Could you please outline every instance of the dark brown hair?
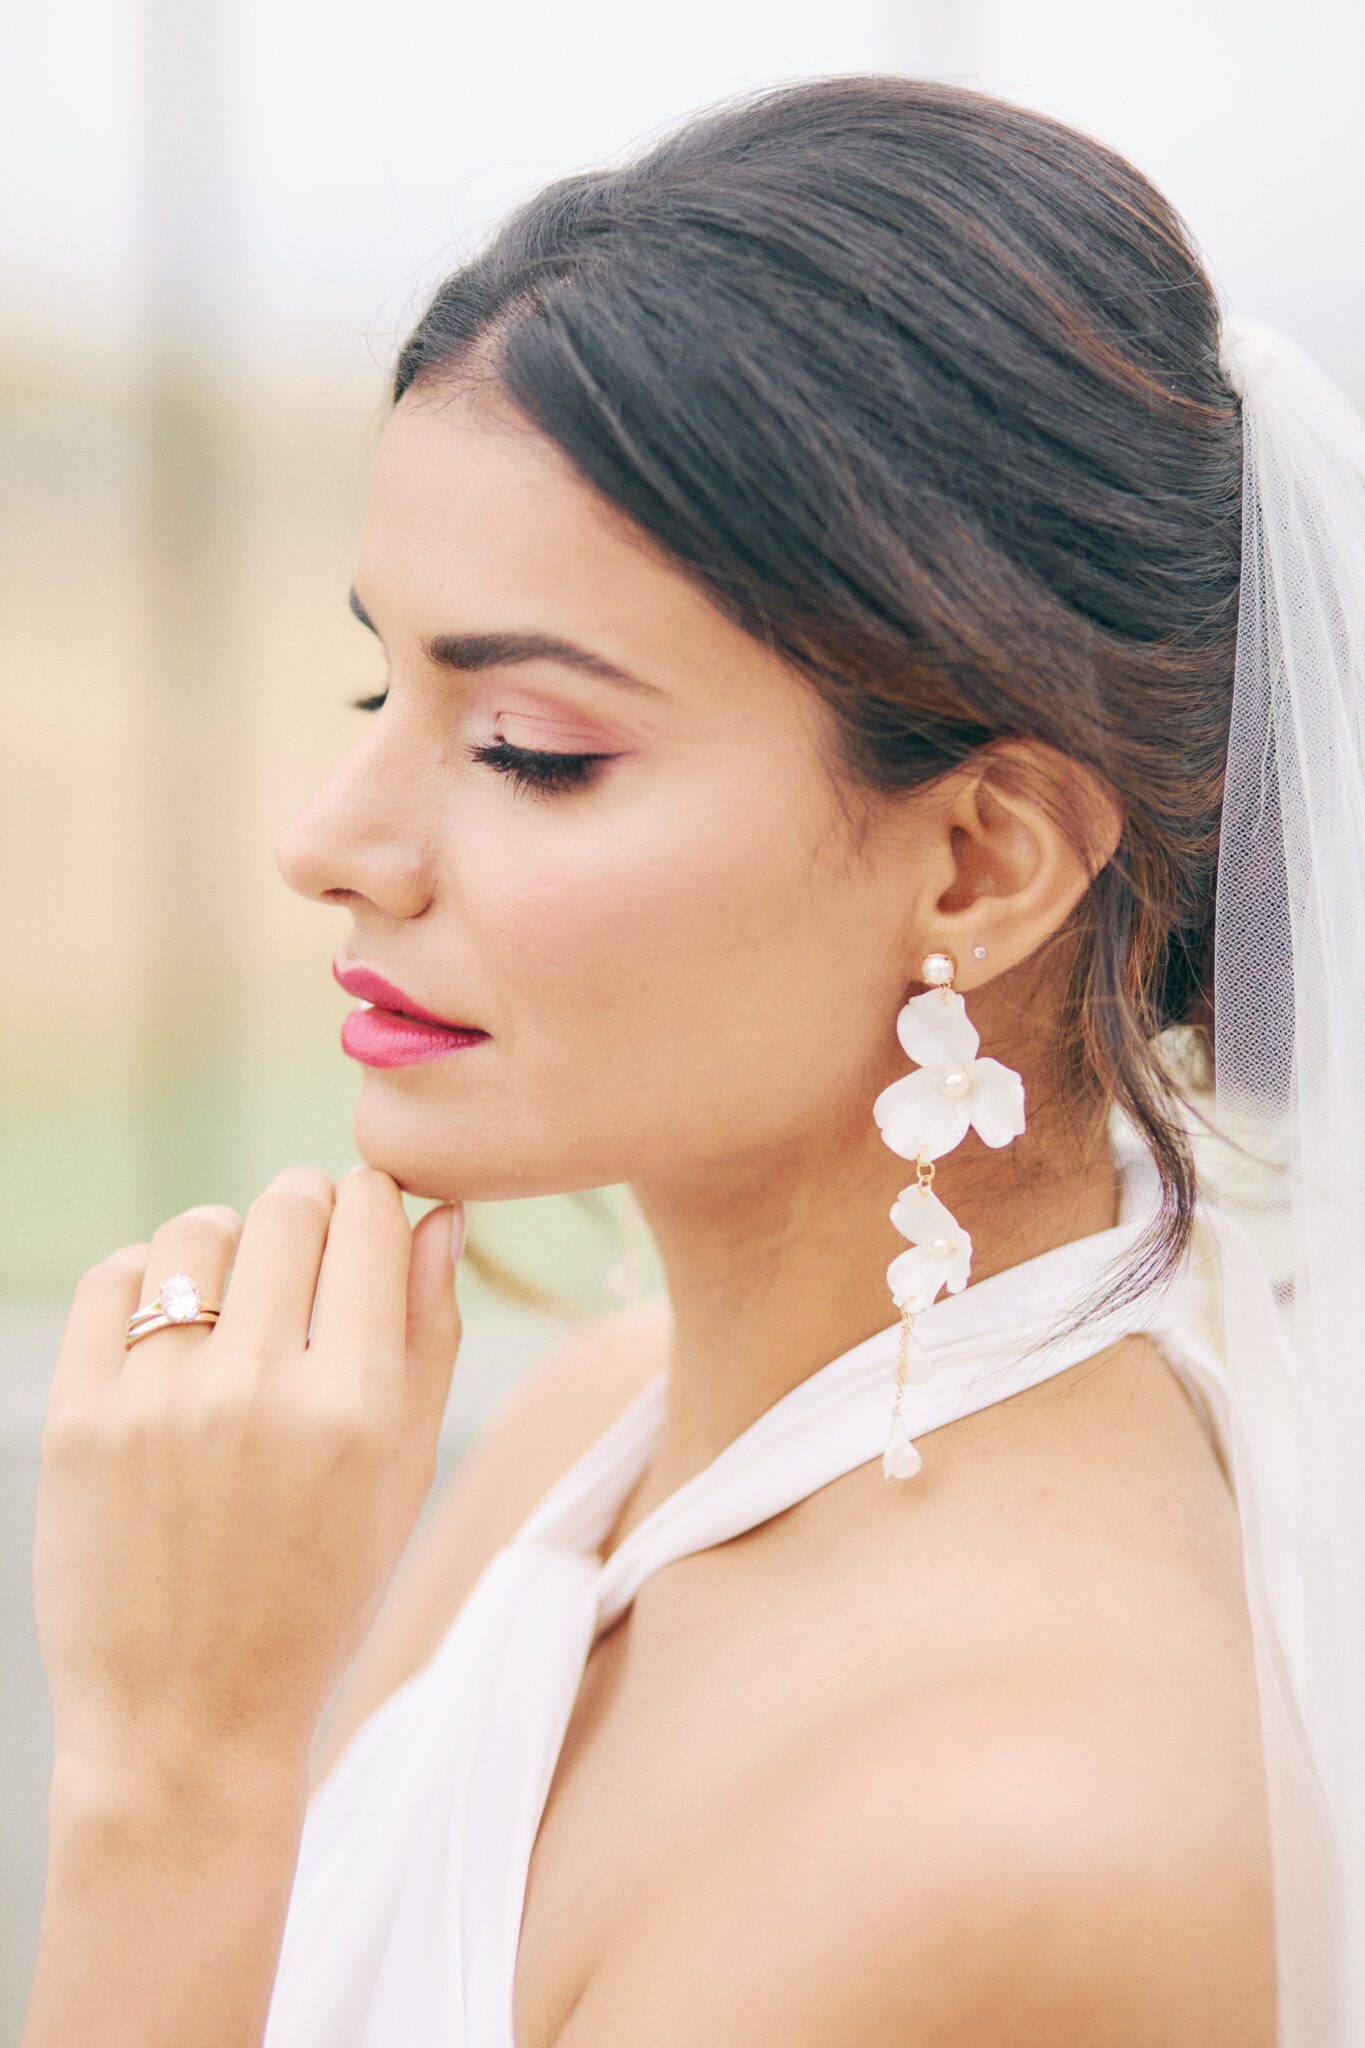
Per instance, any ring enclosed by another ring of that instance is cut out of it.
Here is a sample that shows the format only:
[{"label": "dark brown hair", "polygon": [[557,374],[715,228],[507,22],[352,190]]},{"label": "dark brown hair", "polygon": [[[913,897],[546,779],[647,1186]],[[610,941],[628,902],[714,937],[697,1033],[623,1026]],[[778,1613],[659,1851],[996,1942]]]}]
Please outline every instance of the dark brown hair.
[{"label": "dark brown hair", "polygon": [[1176,1264],[1187,1243],[1196,1180],[1179,1085],[1156,1037],[1171,1024],[1211,1055],[1211,946],[1221,795],[1234,663],[1241,533],[1241,411],[1218,366],[1220,305],[1182,220],[1142,174],[1113,149],[1044,115],[953,84],[868,74],[770,88],[699,115],[625,165],[560,178],[512,213],[480,255],[442,282],[400,351],[391,398],[481,357],[510,401],[739,625],[802,672],[832,714],[844,774],[853,790],[913,790],[1002,739],[1028,737],[1086,765],[1118,796],[1124,832],[1068,926],[1073,963],[1061,1010],[1063,1082],[1117,1102],[1150,1146],[1162,1179],[1161,1215],[1110,1295],[1127,1296]]}]

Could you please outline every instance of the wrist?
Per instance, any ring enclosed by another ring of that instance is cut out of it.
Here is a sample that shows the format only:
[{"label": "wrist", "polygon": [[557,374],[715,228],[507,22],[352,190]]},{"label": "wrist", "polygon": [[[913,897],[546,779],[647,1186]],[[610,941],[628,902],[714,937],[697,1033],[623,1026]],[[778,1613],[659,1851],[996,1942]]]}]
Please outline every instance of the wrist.
[{"label": "wrist", "polygon": [[49,1795],[52,1817],[114,1817],[145,1811],[252,1815],[300,1813],[307,1802],[311,1744],[294,1741],[235,1743],[222,1739],[154,1738],[145,1733],[110,1730],[57,1740]]},{"label": "wrist", "polygon": [[159,1751],[103,1729],[100,1740],[58,1745],[52,1777],[47,1881],[26,2048],[56,2048],[98,2042],[113,2048],[188,2048],[188,2043],[247,2044],[262,2040],[308,1800],[306,1774],[294,1747],[227,1751],[202,1745]]}]

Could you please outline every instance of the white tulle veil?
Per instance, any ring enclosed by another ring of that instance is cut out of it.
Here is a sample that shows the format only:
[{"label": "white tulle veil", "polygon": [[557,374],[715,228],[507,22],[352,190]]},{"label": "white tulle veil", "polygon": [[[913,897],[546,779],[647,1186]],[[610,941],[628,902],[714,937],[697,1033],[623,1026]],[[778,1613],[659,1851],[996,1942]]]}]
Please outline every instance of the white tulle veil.
[{"label": "white tulle veil", "polygon": [[1283,1318],[1277,1329],[1255,1328],[1232,1297],[1226,1339],[1236,1370],[1234,1456],[1271,1808],[1280,2048],[1365,2048],[1365,419],[1335,383],[1284,333],[1236,314],[1224,319],[1220,364],[1242,403],[1244,450],[1240,607],[1216,905],[1214,1127],[1199,1166],[1217,1201],[1249,1229],[1274,1280]]}]

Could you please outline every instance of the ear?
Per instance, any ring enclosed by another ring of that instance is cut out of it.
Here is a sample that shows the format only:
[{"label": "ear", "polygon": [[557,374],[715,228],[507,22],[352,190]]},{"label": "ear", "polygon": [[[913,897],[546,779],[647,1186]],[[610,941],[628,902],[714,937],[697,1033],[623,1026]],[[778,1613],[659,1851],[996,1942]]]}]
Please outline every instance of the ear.
[{"label": "ear", "polygon": [[[979,751],[937,786],[942,800],[934,831],[943,879],[923,930],[924,949],[951,952],[958,966],[954,985],[964,989],[987,980],[1028,958],[1062,927],[1092,881],[1112,857],[1122,832],[1123,812],[1110,786],[1095,771],[1039,741],[1000,741]],[[975,947],[985,947],[984,959],[976,960]]]}]

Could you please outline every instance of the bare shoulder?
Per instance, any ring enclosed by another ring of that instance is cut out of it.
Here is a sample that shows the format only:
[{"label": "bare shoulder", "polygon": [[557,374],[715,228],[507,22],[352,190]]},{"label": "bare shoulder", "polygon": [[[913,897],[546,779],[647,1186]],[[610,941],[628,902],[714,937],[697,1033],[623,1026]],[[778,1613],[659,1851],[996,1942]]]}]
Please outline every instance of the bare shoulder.
[{"label": "bare shoulder", "polygon": [[314,1791],[359,1725],[387,1695],[433,1656],[457,1610],[495,1552],[503,1546],[562,1473],[587,1450],[665,1364],[673,1317],[666,1296],[654,1296],[592,1319],[559,1340],[522,1375],[457,1468],[399,1567],[382,1609],[349,1672],[323,1730],[311,1772]]},{"label": "bare shoulder", "polygon": [[[886,1717],[870,1725],[858,1757],[830,1770],[798,1805],[798,1827],[835,1845],[835,1869],[825,1868],[827,1922],[834,1937],[812,1973],[829,2003],[831,2027],[810,2034],[828,2044],[927,2040],[983,2048],[1093,2048],[1272,2048],[1275,2030],[1269,1833],[1234,1757],[1220,1764],[1169,1710],[1168,1684],[1100,1652],[1079,1660],[1006,1658],[989,1678],[975,1673],[906,1728]],[[848,1956],[856,1958],[856,1980],[879,1988],[843,2035],[832,2031],[834,2012],[848,2009]],[[785,1925],[799,1938],[808,1908],[798,1893]]]},{"label": "bare shoulder", "polygon": [[[943,1430],[925,1489],[910,1497],[888,1490],[874,1461],[814,1494],[749,1551],[751,1626],[775,1675],[771,1692],[731,1710],[763,1737],[719,1808],[698,1809],[690,1841],[596,1962],[554,2048],[695,2048],[1044,2048],[1270,2048],[1275,2036],[1271,1862],[1254,1672],[1235,1508],[1196,1416],[1157,1356],[1128,1345],[1070,1377]],[[784,1720],[780,1702],[799,1694],[815,1710]]]},{"label": "bare shoulder", "polygon": [[588,1987],[555,2048],[622,2048],[647,2037],[658,2048],[863,2048],[1132,2048],[1273,2048],[1275,2033],[1270,1853],[1262,1816],[1239,1803],[1237,1776],[1183,1753],[1160,1688],[1099,1656],[1087,1669],[995,1668],[906,1713],[880,1708],[805,1759],[788,1759],[746,1816],[736,1816],[732,1851],[655,1915],[642,1948],[624,1947]]}]

